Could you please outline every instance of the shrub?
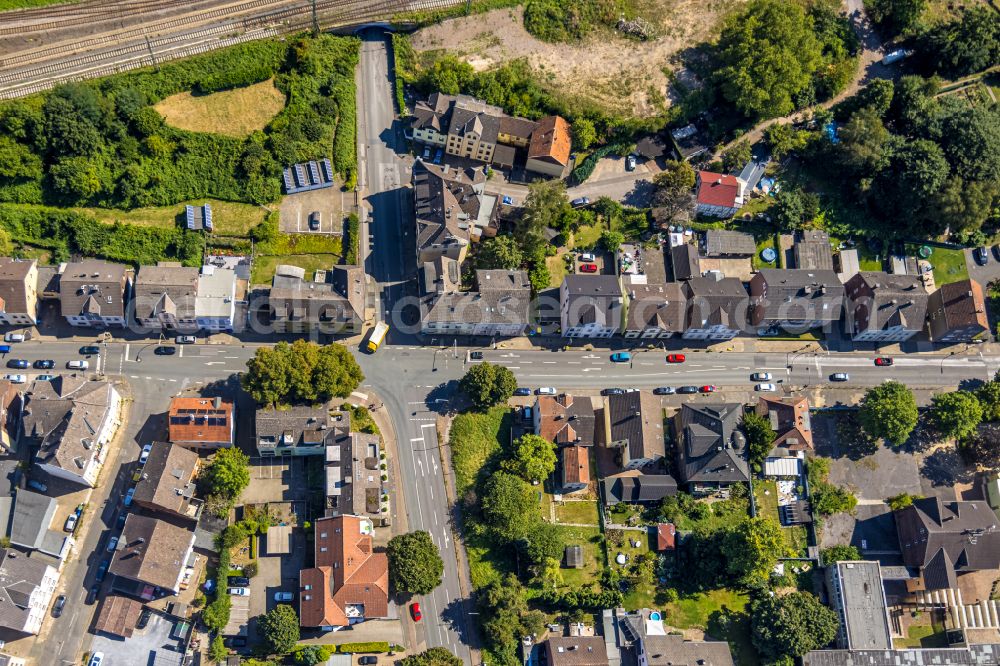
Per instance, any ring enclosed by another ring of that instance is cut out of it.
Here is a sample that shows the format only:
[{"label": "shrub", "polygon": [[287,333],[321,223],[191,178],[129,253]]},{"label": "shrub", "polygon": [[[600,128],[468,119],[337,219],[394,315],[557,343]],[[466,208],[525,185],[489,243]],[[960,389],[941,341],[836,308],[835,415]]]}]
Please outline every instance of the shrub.
[{"label": "shrub", "polygon": [[383,641],[377,641],[373,642],[344,643],[337,646],[338,653],[357,653],[380,652],[388,652],[390,648],[390,643]]},{"label": "shrub", "polygon": [[357,214],[351,213],[344,225],[343,238],[343,263],[346,265],[358,265],[359,258],[360,224]]},{"label": "shrub", "polygon": [[572,178],[577,184],[585,182],[593,172],[599,160],[611,154],[621,155],[627,153],[627,149],[631,144],[627,142],[619,142],[606,145],[599,148],[586,157],[572,172]]}]

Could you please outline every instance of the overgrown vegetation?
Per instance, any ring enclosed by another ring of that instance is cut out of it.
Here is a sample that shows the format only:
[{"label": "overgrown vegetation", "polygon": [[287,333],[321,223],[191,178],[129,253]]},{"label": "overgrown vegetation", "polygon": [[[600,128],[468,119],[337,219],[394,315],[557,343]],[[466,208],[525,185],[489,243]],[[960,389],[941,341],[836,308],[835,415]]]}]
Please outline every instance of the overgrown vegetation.
[{"label": "overgrown vegetation", "polygon": [[580,40],[586,36],[598,26],[613,26],[621,16],[632,12],[628,2],[624,0],[529,0],[525,3],[524,16],[524,27],[528,32],[542,40],[554,42],[564,42]]},{"label": "overgrown vegetation", "polygon": [[830,458],[814,457],[807,462],[807,476],[813,511],[820,516],[828,516],[837,513],[853,513],[857,503],[857,498],[849,490],[836,486],[828,481],[830,466]]},{"label": "overgrown vegetation", "polygon": [[[169,204],[200,197],[259,203],[273,201],[280,195],[280,167],[295,162],[326,157],[333,143],[333,164],[351,188],[356,177],[354,72],[359,49],[357,39],[324,35],[314,38],[256,41],[147,69],[81,83],[65,84],[45,93],[4,103],[0,108],[0,201],[128,208]],[[211,92],[272,79],[287,99],[285,107],[264,129],[245,138],[190,132],[168,126],[151,106],[170,95],[189,90]]]},{"label": "overgrown vegetation", "polygon": [[343,263],[346,265],[358,265],[359,260],[360,224],[359,219],[356,213],[351,213],[348,217],[344,225],[342,241],[343,253]]}]

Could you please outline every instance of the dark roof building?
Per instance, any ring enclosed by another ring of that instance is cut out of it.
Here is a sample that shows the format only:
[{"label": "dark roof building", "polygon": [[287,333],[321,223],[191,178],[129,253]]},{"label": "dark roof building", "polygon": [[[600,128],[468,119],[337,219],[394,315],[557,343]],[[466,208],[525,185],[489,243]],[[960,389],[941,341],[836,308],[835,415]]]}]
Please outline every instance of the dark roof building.
[{"label": "dark roof building", "polygon": [[154,512],[161,512],[191,521],[197,521],[203,503],[194,497],[199,461],[199,454],[181,446],[163,442],[153,442],[147,459],[141,470],[141,475],[135,487],[133,503]]},{"label": "dark roof building", "polygon": [[680,282],[672,282],[657,284],[635,284],[627,285],[624,290],[626,298],[626,318],[624,333],[625,338],[665,338],[684,331],[686,302]]},{"label": "dark roof building", "polygon": [[746,257],[753,256],[756,252],[756,242],[751,234],[737,231],[721,229],[710,229],[704,232],[702,243],[702,254],[707,257]]},{"label": "dark roof building", "polygon": [[425,288],[427,292],[421,301],[421,317],[422,329],[425,334],[484,335],[505,337],[522,335],[530,325],[531,287],[527,272],[518,270],[476,270],[479,291],[458,291],[460,278],[458,262],[440,256],[436,261],[424,264]]},{"label": "dark roof building", "polygon": [[684,339],[719,340],[729,340],[749,327],[749,297],[741,281],[737,278],[696,277],[683,283],[684,294],[686,298],[686,307]]},{"label": "dark roof building", "polygon": [[605,397],[603,412],[603,423],[598,423],[598,437],[605,447],[618,450],[621,458],[621,469],[626,470],[634,470],[662,459],[665,453],[665,445],[662,410],[659,399],[648,391],[631,391]]},{"label": "dark roof building", "polygon": [[13,508],[10,514],[9,537],[10,543],[23,549],[35,551],[57,559],[68,557],[70,546],[69,536],[64,531],[49,529],[58,508],[57,501],[53,498],[24,489],[19,489],[12,498]]},{"label": "dark roof building", "polygon": [[414,106],[411,123],[411,127],[415,129],[430,129],[441,134],[446,134],[450,120],[452,106],[456,97],[438,92],[429,95],[428,100],[418,100]]},{"label": "dark roof building", "polygon": [[623,323],[624,307],[624,298],[618,277],[608,275],[566,275],[560,289],[560,315],[563,337],[610,337],[619,331]]},{"label": "dark roof building", "polygon": [[837,639],[837,646],[844,649],[889,650],[893,647],[888,614],[888,606],[883,587],[879,563],[875,561],[840,561],[826,567],[826,580],[830,593],[830,601],[840,620]]},{"label": "dark roof building", "polygon": [[832,248],[829,236],[825,231],[812,229],[799,231],[793,249],[795,268],[813,270],[830,271],[834,269]]},{"label": "dark roof building", "polygon": [[8,548],[0,548],[0,627],[22,634],[37,634],[40,629],[59,579],[59,573],[57,569],[40,558],[31,558]]},{"label": "dark roof building", "polygon": [[742,415],[742,405],[734,403],[718,404],[684,404],[678,414],[676,427],[680,440],[677,447],[678,468],[682,482],[696,491],[701,488],[711,489],[749,480],[749,469],[746,458],[746,438],[738,428]]},{"label": "dark roof building", "polygon": [[258,409],[255,414],[255,427],[258,453],[262,456],[295,455],[323,455],[327,446],[333,445],[338,438],[345,436],[349,433],[350,423],[349,418],[340,417],[336,420],[325,407],[293,406],[286,409]]},{"label": "dark roof building", "polygon": [[943,285],[928,298],[928,326],[930,337],[934,342],[945,343],[968,342],[982,338],[990,331],[982,286],[976,281],[970,279]]},{"label": "dark roof building", "polygon": [[603,638],[598,636],[549,637],[544,644],[545,655],[549,666],[607,666],[609,662]]},{"label": "dark roof building", "polygon": [[152,328],[198,329],[195,310],[199,273],[197,268],[186,267],[174,262],[162,262],[154,266],[141,266],[133,286],[135,318],[140,325]]},{"label": "dark roof building", "polygon": [[584,560],[582,546],[578,545],[569,545],[564,548],[564,563],[567,568],[582,568],[584,565]]},{"label": "dark roof building", "polygon": [[808,652],[802,656],[802,666],[936,666],[1000,666],[1000,644],[977,644],[966,647],[948,648],[917,648],[894,650],[816,650]]},{"label": "dark roof building", "polygon": [[123,638],[129,638],[133,635],[140,616],[144,607],[142,603],[136,600],[116,594],[110,594],[101,601],[101,607],[96,620],[94,630]]},{"label": "dark roof building", "polygon": [[892,275],[881,272],[860,272],[845,283],[846,297],[845,307],[848,331],[854,341],[873,342],[904,342],[924,329],[928,303],[928,295],[919,276],[909,275]]},{"label": "dark roof building", "polygon": [[727,641],[687,641],[681,635],[668,633],[660,612],[643,609],[635,613],[622,614],[618,610],[619,625],[625,646],[635,646],[635,653],[639,664],[650,666],[733,666],[734,662]]},{"label": "dark roof building", "polygon": [[648,160],[654,160],[666,157],[672,157],[674,153],[673,147],[669,140],[660,134],[651,134],[643,137],[637,142],[635,153]]},{"label": "dark roof building", "polygon": [[670,250],[671,262],[674,280],[681,281],[701,276],[700,264],[700,260],[697,247],[692,243],[681,243],[683,244],[673,246]]},{"label": "dark roof building", "polygon": [[148,600],[179,592],[182,578],[192,554],[195,536],[193,529],[186,529],[158,519],[129,512],[108,571],[116,577],[114,584],[115,589]]},{"label": "dark roof building", "polygon": [[499,122],[498,142],[502,144],[507,144],[518,147],[527,148],[531,141],[532,135],[539,123],[524,118],[502,115]]},{"label": "dark roof building", "polygon": [[80,262],[67,264],[60,278],[60,290],[61,313],[72,326],[124,326],[126,322],[126,313],[125,302],[133,273],[132,269],[122,264],[115,264],[95,259],[88,259]]},{"label": "dark roof building", "polygon": [[665,474],[644,474],[637,470],[630,470],[605,477],[601,481],[605,505],[610,506],[620,503],[639,504],[660,502],[664,497],[675,495],[677,491],[677,482],[672,476]]},{"label": "dark roof building", "polygon": [[417,257],[420,264],[445,256],[460,262],[464,260],[468,245],[484,236],[495,236],[498,209],[496,196],[485,194],[486,175],[482,169],[459,169],[443,165],[437,165],[418,160],[414,165],[412,176],[415,208]]},{"label": "dark roof building", "polygon": [[792,333],[800,333],[816,327],[827,326],[841,319],[843,308],[845,290],[836,273],[830,270],[782,269],[760,269],[750,282],[751,323],[755,326],[772,330],[783,329]]},{"label": "dark roof building", "polygon": [[318,271],[313,280],[306,280],[304,268],[288,265],[279,265],[276,270],[268,297],[272,325],[280,332],[300,332],[316,330],[331,334],[348,334],[360,332],[365,318],[366,296],[367,292],[365,271],[361,266],[333,266],[325,271]]},{"label": "dark roof building", "polygon": [[919,570],[924,589],[931,590],[957,587],[957,577],[963,573],[1000,568],[1000,532],[997,516],[984,501],[957,501],[945,502],[937,497],[914,500],[912,505],[894,513],[900,545],[905,565]]},{"label": "dark roof building", "polygon": [[11,325],[34,325],[37,321],[38,281],[39,270],[36,260],[25,260],[0,257],[0,324]]}]

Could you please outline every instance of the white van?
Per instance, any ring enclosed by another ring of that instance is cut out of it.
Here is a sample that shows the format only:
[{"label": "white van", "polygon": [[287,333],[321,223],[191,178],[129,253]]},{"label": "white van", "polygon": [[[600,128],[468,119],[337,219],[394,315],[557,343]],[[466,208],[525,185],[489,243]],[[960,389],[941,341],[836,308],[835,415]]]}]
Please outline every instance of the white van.
[{"label": "white van", "polygon": [[17,343],[24,342],[26,338],[24,334],[9,332],[4,335],[4,340],[9,343]]},{"label": "white van", "polygon": [[85,360],[75,360],[67,362],[67,369],[79,370],[87,370],[89,367],[89,362]]}]

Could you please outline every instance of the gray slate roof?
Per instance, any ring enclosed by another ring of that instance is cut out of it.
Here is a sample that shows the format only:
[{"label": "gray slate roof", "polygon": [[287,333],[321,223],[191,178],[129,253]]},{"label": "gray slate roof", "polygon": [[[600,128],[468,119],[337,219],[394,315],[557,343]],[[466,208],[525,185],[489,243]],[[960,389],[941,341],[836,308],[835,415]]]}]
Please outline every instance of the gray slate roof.
[{"label": "gray slate roof", "polygon": [[741,281],[737,278],[725,278],[718,280],[708,277],[697,277],[684,282],[684,292],[687,299],[687,308],[685,329],[692,328],[699,329],[717,325],[736,330],[744,330],[748,323],[749,296]]},{"label": "gray slate roof", "polygon": [[700,276],[700,261],[697,247],[692,243],[683,243],[670,249],[671,262],[673,271],[674,280],[685,280]]},{"label": "gray slate roof", "polygon": [[[847,297],[851,301],[850,308],[864,307],[870,313],[867,330],[879,330],[900,325],[907,330],[923,330],[929,299],[918,276],[889,274],[882,272],[860,272],[846,283]],[[872,293],[871,303],[862,302],[864,294]],[[857,299],[850,295],[859,289]],[[859,313],[855,313],[856,320]]]},{"label": "gray slate roof", "polygon": [[315,282],[303,279],[301,269],[291,266],[279,266],[273,279],[268,299],[276,322],[301,322],[311,325],[326,323],[348,324],[358,319],[363,320],[364,315],[366,287],[364,269],[357,266],[333,266],[326,272],[326,282]]},{"label": "gray slate roof", "polygon": [[30,558],[13,550],[0,548],[0,627],[6,627],[19,631],[23,630],[30,611],[28,605],[32,592],[40,586],[48,570],[48,566],[43,559]]},{"label": "gray slate roof", "polygon": [[812,650],[801,657],[804,666],[1000,666],[1000,644],[978,644],[963,648],[908,649],[902,650]]},{"label": "gray slate roof", "polygon": [[417,249],[444,244],[451,238],[469,241],[472,226],[477,224],[486,227],[494,221],[496,210],[494,198],[483,196],[486,178],[483,169],[458,169],[417,160],[413,167],[412,177],[417,228]]},{"label": "gray slate roof", "polygon": [[134,287],[135,315],[138,319],[155,318],[162,312],[180,319],[193,319],[195,315],[195,300],[197,295],[198,269],[176,265],[157,265],[155,266],[142,266],[137,274]]},{"label": "gray slate roof", "polygon": [[64,317],[91,314],[107,317],[125,317],[124,294],[127,281],[131,278],[132,269],[126,266],[95,259],[88,259],[81,262],[68,264],[60,277],[60,291],[61,313]]},{"label": "gray slate roof", "polygon": [[681,442],[678,447],[681,478],[685,483],[731,483],[749,480],[749,470],[746,458],[746,439],[737,428],[742,416],[742,405],[735,403],[711,404],[684,404],[678,418]]},{"label": "gray slate roof", "polygon": [[673,282],[661,284],[630,285],[625,288],[629,298],[625,330],[642,330],[653,327],[674,332],[682,332],[684,328],[684,318],[686,307],[686,301],[680,283]]},{"label": "gray slate roof", "polygon": [[784,269],[767,269],[760,270],[753,280],[763,282],[766,286],[766,294],[761,301],[754,303],[755,316],[760,316],[766,321],[789,321],[802,320],[832,322],[839,321],[842,314],[845,290],[836,273],[830,270]]},{"label": "gray slate roof", "polygon": [[655,502],[677,493],[677,482],[672,476],[664,474],[635,474],[628,472],[607,476],[601,481],[606,505],[611,505],[619,502],[632,503]]},{"label": "gray slate roof", "polygon": [[26,277],[37,264],[37,260],[18,260],[6,257],[0,257],[0,297],[3,301],[3,312],[10,314],[28,314],[35,316],[34,312],[27,312],[27,290],[36,288],[35,284],[25,284]]},{"label": "gray slate roof", "polygon": [[756,251],[756,244],[751,234],[731,230],[717,229],[711,229],[705,232],[703,243],[703,254],[707,257],[736,256],[753,256]]},{"label": "gray slate roof", "polygon": [[793,252],[796,268],[818,270],[833,270],[833,254],[829,236],[825,231],[811,229],[801,231],[793,247]]},{"label": "gray slate roof", "polygon": [[528,324],[530,319],[530,308],[531,298],[530,283],[526,271],[478,270],[477,275],[480,290],[476,292],[456,292],[433,294],[424,299],[422,318],[426,321],[504,324]]},{"label": "gray slate roof", "polygon": [[604,412],[606,433],[604,443],[627,442],[623,456],[623,462],[648,458],[662,458],[665,453],[665,445],[662,418],[662,410],[659,399],[648,391],[631,391],[621,394],[607,396]]},{"label": "gray slate roof", "polygon": [[567,275],[563,281],[565,296],[560,306],[569,314],[568,326],[575,326],[598,322],[608,326],[618,326],[621,319],[622,301],[622,293],[617,277],[608,275]]}]

